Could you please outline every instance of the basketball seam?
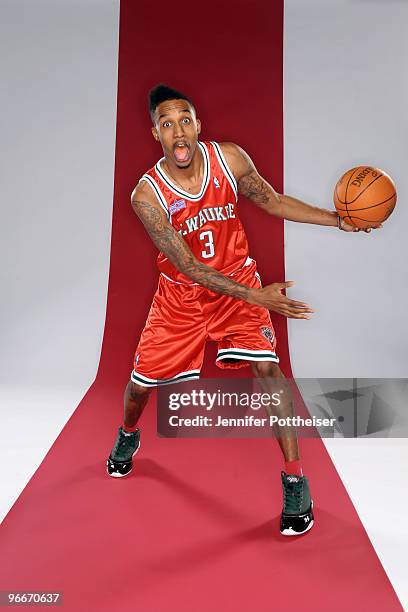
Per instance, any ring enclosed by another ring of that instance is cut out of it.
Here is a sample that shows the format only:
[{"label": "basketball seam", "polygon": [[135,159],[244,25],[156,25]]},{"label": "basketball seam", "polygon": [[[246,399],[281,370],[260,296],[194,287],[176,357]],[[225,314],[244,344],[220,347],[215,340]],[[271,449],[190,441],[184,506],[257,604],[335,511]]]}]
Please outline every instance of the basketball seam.
[{"label": "basketball seam", "polygon": [[385,175],[381,173],[379,176],[378,176],[361,191],[352,201],[348,202],[348,204],[351,204],[355,202],[370,186],[379,179]]},{"label": "basketball seam", "polygon": [[337,198],[340,203],[345,204],[345,202],[341,200],[338,194],[338,184],[336,184],[335,191]]},{"label": "basketball seam", "polygon": [[[349,215],[349,218],[352,219],[352,218],[361,220],[366,222],[373,223],[378,221],[374,220],[367,221],[367,219],[359,217],[360,216],[353,215]],[[380,222],[379,220],[378,222]]]},{"label": "basketball seam", "polygon": [[[347,193],[351,178],[360,167],[361,166],[358,166],[350,176],[346,187],[345,194],[345,200],[344,204],[346,205],[346,211],[351,222],[351,217],[349,213],[347,199]],[[355,224],[353,223],[352,223],[353,225]]]},{"label": "basketball seam", "polygon": [[338,190],[338,183],[336,184],[335,191],[338,200],[341,204],[345,205],[349,204],[354,203],[357,198],[371,185],[379,178],[381,178],[381,176],[386,176],[385,174],[381,172],[381,174],[377,177],[358,194],[355,199],[347,203],[347,193],[348,189],[351,179],[355,173],[362,166],[357,166],[353,171],[349,178],[346,186],[345,195],[345,201],[344,201],[339,197]]},{"label": "basketball seam", "polygon": [[364,207],[356,209],[352,209],[352,212],[361,211],[361,210],[365,210],[379,206],[385,203],[389,200],[390,200],[396,196],[396,192],[394,192],[392,196],[391,196],[385,200],[376,204],[366,207]]},{"label": "basketball seam", "polygon": [[361,167],[362,166],[357,166],[352,173],[349,178],[346,186],[345,195],[345,200],[344,205],[345,203],[347,207],[347,193],[348,189],[351,179],[357,170],[358,171]]},{"label": "basketball seam", "polygon": [[[337,182],[335,189],[335,191],[338,201],[343,204],[346,204],[346,202],[340,199],[338,192],[338,184]],[[349,182],[351,178],[351,177],[354,173],[360,166],[357,166],[353,171],[350,177],[349,178],[346,188],[346,193],[347,191]]]}]

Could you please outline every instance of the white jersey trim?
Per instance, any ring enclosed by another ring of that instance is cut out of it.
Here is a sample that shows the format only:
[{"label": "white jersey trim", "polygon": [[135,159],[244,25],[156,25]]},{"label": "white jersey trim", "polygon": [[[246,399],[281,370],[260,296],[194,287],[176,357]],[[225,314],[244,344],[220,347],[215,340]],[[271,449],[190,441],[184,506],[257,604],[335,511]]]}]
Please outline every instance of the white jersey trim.
[{"label": "white jersey trim", "polygon": [[208,186],[210,179],[210,170],[209,153],[203,142],[198,141],[198,144],[202,153],[204,161],[204,172],[202,185],[199,194],[191,194],[185,191],[173,183],[170,179],[164,172],[161,167],[161,162],[166,158],[162,158],[155,164],[155,169],[158,174],[167,187],[177,195],[182,197],[191,201],[199,201],[203,196]]},{"label": "white jersey trim", "polygon": [[160,274],[164,276],[167,280],[173,283],[186,286],[197,286],[200,284],[196,283],[183,283],[172,279],[162,272]]},{"label": "white jersey trim", "polygon": [[170,214],[167,205],[166,201],[159,187],[154,179],[148,174],[145,174],[140,178],[139,183],[143,181],[147,182],[149,184],[156,196],[163,209],[164,209],[169,220],[170,220]]},{"label": "white jersey trim", "polygon": [[223,172],[231,186],[234,192],[236,199],[238,199],[238,189],[236,180],[231,170],[228,165],[224,156],[218,143],[211,141],[211,143],[213,146],[219,163],[223,171]]},{"label": "white jersey trim", "polygon": [[[250,257],[248,256],[244,263],[242,267],[237,270],[229,275],[227,276],[232,276],[236,274],[242,270],[243,268],[248,266],[254,262],[254,260]],[[255,276],[257,273],[258,272],[255,272]]]}]

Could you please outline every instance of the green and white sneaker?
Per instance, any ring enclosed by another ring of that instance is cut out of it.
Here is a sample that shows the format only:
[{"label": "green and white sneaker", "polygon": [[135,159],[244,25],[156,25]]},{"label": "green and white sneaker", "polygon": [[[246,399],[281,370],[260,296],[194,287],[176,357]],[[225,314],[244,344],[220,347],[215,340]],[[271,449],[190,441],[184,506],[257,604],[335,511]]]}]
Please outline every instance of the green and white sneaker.
[{"label": "green and white sneaker", "polygon": [[309,484],[305,476],[289,475],[282,471],[281,475],[283,490],[283,507],[280,524],[280,534],[287,536],[293,536],[300,535],[311,529],[314,523],[313,508],[313,502],[310,495]]},{"label": "green and white sneaker", "polygon": [[125,476],[131,472],[133,464],[133,457],[138,451],[140,447],[140,430],[138,429],[134,432],[126,432],[120,425],[118,432],[112,451],[107,461],[107,473],[113,477],[121,477]]}]

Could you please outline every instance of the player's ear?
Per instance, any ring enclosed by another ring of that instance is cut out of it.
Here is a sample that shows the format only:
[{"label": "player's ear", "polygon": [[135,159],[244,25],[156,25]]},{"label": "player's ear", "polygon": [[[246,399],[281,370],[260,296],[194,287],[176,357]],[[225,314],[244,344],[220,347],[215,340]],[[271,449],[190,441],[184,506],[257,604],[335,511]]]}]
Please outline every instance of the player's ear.
[{"label": "player's ear", "polygon": [[151,128],[153,136],[156,141],[159,141],[159,136],[157,130],[155,126],[154,126]]},{"label": "player's ear", "polygon": [[196,119],[197,129],[197,134],[200,134],[201,132],[201,121],[198,119]]}]

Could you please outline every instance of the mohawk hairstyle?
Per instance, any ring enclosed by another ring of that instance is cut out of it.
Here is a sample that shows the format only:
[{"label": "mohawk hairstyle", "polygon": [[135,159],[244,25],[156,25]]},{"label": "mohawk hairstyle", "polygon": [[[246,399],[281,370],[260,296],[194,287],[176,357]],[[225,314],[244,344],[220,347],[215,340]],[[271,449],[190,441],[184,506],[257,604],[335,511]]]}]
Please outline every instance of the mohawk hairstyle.
[{"label": "mohawk hairstyle", "polygon": [[148,99],[149,111],[152,121],[154,122],[154,114],[156,109],[159,104],[163,102],[168,100],[179,99],[185,100],[195,109],[194,105],[190,98],[184,94],[164,84],[160,83],[150,90],[148,95]]}]

